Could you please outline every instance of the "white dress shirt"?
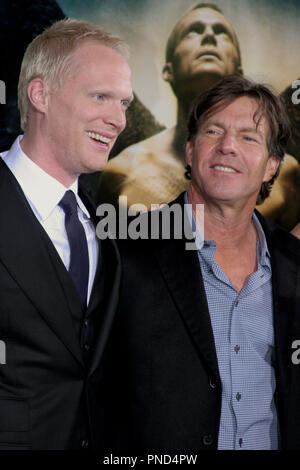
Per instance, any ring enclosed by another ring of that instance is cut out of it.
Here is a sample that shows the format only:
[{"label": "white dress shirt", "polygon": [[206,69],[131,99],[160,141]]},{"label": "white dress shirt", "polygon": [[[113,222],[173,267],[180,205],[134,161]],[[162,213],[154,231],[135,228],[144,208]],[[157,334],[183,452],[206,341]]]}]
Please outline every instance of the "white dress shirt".
[{"label": "white dress shirt", "polygon": [[69,269],[70,257],[70,249],[64,221],[65,214],[62,208],[58,205],[67,190],[73,191],[76,197],[78,208],[78,217],[84,228],[87,240],[89,259],[89,277],[87,299],[87,303],[89,300],[97,267],[98,253],[99,249],[94,226],[92,222],[88,211],[81,200],[78,195],[78,179],[68,188],[65,187],[58,181],[43,170],[30,159],[21,149],[20,142],[23,136],[19,136],[9,151],[5,152],[0,155],[17,180],[22,189],[27,200],[35,215],[53,243],[67,270]]}]

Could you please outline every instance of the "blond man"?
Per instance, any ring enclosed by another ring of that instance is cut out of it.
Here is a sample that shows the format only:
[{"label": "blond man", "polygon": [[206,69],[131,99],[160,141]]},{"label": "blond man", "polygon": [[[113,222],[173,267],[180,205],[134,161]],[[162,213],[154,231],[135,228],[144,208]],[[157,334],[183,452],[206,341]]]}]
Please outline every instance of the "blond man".
[{"label": "blond man", "polygon": [[1,226],[0,259],[0,322],[1,340],[5,345],[5,364],[1,364],[0,401],[1,449],[65,449],[96,448],[101,440],[101,402],[99,390],[101,383],[101,371],[99,367],[114,313],[119,276],[118,254],[114,242],[108,241],[100,244],[95,235],[95,209],[89,197],[78,186],[78,175],[103,169],[115,140],[126,125],[126,110],[132,98],[130,71],[127,61],[127,48],[120,39],[87,22],[68,19],[57,22],[33,40],[26,50],[21,69],[18,90],[19,106],[24,134],[17,139],[9,151],[2,154],[0,160]]}]

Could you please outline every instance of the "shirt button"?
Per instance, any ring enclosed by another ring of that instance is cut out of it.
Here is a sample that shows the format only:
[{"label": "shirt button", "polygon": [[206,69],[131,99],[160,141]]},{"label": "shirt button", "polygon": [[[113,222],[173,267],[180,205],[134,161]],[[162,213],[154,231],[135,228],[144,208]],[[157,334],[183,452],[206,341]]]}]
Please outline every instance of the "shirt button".
[{"label": "shirt button", "polygon": [[235,345],[234,350],[236,353],[237,355],[240,349],[240,346],[239,345]]},{"label": "shirt button", "polygon": [[239,301],[237,298],[234,303],[234,307],[237,307],[239,303]]},{"label": "shirt button", "polygon": [[212,444],[213,442],[213,436],[210,434],[206,435],[205,434],[202,438],[202,441],[204,445],[208,445],[207,446]]},{"label": "shirt button", "polygon": [[87,352],[88,350],[89,352],[90,346],[89,344],[85,344],[84,347],[84,348]]},{"label": "shirt button", "polygon": [[241,398],[242,397],[240,393],[239,392],[236,394],[236,398],[238,402]]},{"label": "shirt button", "polygon": [[87,327],[88,325],[88,321],[86,318],[84,321],[84,326]]},{"label": "shirt button", "polygon": [[82,445],[82,448],[86,449],[88,446],[89,445],[88,440],[82,440],[81,447]]}]

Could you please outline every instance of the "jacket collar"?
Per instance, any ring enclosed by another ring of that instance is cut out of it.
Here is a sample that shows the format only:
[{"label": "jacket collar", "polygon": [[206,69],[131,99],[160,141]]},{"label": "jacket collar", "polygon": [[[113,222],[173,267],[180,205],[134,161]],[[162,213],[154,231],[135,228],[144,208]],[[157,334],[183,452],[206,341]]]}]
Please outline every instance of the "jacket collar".
[{"label": "jacket collar", "polygon": [[[199,264],[197,250],[186,250],[186,244],[191,242],[183,236],[183,239],[160,240],[156,247],[156,257],[163,276],[180,314],[190,334],[199,355],[213,377],[220,381],[216,351],[213,333],[204,286],[201,269]],[[184,203],[184,192],[177,199],[170,204],[170,208],[175,204],[179,204],[183,211]]]}]

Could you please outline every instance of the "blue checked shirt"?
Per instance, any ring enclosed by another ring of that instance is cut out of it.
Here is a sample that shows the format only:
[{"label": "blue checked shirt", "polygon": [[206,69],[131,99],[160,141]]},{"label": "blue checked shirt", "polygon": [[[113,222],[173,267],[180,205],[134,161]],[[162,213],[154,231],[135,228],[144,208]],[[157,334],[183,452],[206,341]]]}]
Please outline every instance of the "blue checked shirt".
[{"label": "blue checked shirt", "polygon": [[275,382],[275,375],[273,365],[274,337],[272,291],[270,256],[262,228],[254,213],[253,218],[258,235],[257,251],[258,267],[257,271],[250,275],[239,294],[214,259],[216,244],[213,240],[205,240],[203,246],[198,251],[198,255],[203,277],[213,332],[222,386],[222,401],[219,434],[218,439],[218,449],[223,450],[256,449],[265,450],[278,448],[277,415],[274,402]]}]

